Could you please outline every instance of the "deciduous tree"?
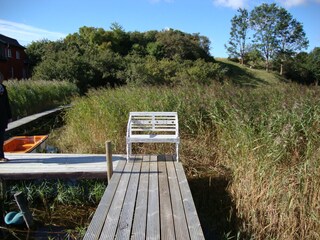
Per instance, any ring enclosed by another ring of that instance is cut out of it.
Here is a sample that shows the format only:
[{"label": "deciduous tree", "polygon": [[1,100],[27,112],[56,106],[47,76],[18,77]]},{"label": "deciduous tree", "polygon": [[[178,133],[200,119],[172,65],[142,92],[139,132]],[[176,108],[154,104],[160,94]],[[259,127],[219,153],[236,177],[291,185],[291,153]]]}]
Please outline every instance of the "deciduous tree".
[{"label": "deciduous tree", "polygon": [[281,75],[283,72],[283,62],[285,62],[288,57],[290,57],[299,50],[308,47],[308,42],[302,24],[295,20],[287,10],[274,4],[267,4],[265,3],[252,10],[250,19],[251,27],[255,30],[254,39],[257,47],[263,54],[266,61],[266,70],[268,71],[270,67],[270,61],[277,57],[281,59],[280,70]]},{"label": "deciduous tree", "polygon": [[287,59],[291,56],[298,51],[307,47],[308,45],[308,41],[305,33],[303,29],[303,25],[295,19],[292,16],[286,9],[282,8],[278,8],[277,14],[278,16],[277,25],[277,29],[276,27],[278,42],[277,40],[278,46],[278,55],[280,58],[281,63],[280,66],[280,75],[283,75],[283,66]]},{"label": "deciduous tree", "polygon": [[231,29],[230,33],[229,46],[224,46],[226,47],[230,57],[233,58],[240,58],[240,63],[244,65],[244,58],[246,53],[247,35],[249,28],[249,15],[247,10],[239,8],[238,11],[238,15],[236,15],[232,18],[231,23]]},{"label": "deciduous tree", "polygon": [[267,4],[265,3],[261,5],[256,7],[252,10],[250,20],[251,26],[255,32],[254,35],[254,40],[256,45],[258,49],[262,52],[266,62],[266,70],[269,71],[270,65],[270,61],[274,56],[277,50],[278,45],[277,40],[278,32],[277,34],[278,14],[278,9],[276,4]]}]

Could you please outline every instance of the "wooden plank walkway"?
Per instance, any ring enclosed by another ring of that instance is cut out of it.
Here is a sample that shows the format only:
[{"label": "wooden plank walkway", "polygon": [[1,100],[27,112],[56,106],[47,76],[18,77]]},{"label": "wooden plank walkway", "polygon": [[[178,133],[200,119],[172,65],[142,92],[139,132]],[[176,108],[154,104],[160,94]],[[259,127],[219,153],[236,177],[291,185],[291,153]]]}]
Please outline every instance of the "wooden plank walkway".
[{"label": "wooden plank walkway", "polygon": [[50,110],[46,111],[32,115],[19,119],[8,124],[8,126],[6,130],[6,132],[8,132],[16,128],[21,127],[21,126],[29,123],[43,117],[54,113],[70,107],[70,105],[65,105],[67,106],[63,106]]},{"label": "wooden plank walkway", "polygon": [[[64,154],[38,153],[16,154],[6,153],[5,156],[10,160],[7,162],[0,163],[0,179],[7,180],[11,179],[12,180],[34,179],[43,178],[107,178],[107,170],[106,155],[102,154]],[[126,160],[126,155],[113,155],[112,157],[114,170],[119,160]]]},{"label": "wooden plank walkway", "polygon": [[87,240],[101,239],[105,240],[112,239],[119,239],[123,240],[132,239],[165,239],[172,240],[177,239],[185,240],[204,239],[204,237],[188,183],[181,163],[173,160],[172,156],[163,156],[146,155],[142,156],[136,156],[135,159],[128,162],[120,160],[100,202],[85,235],[84,239]]}]

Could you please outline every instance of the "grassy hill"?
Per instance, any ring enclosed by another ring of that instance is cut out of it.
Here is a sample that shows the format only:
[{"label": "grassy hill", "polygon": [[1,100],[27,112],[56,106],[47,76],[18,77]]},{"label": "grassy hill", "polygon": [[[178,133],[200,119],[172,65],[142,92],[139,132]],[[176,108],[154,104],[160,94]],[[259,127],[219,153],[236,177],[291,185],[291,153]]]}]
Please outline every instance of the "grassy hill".
[{"label": "grassy hill", "polygon": [[216,61],[224,67],[228,69],[227,75],[227,79],[231,80],[234,83],[238,84],[242,86],[257,86],[263,84],[276,84],[287,80],[275,72],[268,72],[263,69],[253,69],[235,62],[229,60],[224,58],[216,58]]}]

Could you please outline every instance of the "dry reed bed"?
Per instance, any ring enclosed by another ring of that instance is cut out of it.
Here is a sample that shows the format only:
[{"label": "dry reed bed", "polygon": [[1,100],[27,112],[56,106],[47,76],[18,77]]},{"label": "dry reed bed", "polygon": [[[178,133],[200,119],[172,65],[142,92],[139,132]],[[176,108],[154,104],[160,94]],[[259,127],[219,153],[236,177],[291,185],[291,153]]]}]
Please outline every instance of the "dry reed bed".
[{"label": "dry reed bed", "polygon": [[[94,153],[104,153],[104,140],[111,139],[114,144],[114,152],[125,153],[125,135],[127,118],[130,111],[178,111],[182,141],[181,158],[189,177],[213,176],[217,175],[231,179],[227,188],[236,207],[238,238],[267,239],[319,239],[320,227],[320,159],[320,96],[318,88],[301,86],[293,84],[264,85],[257,88],[241,88],[226,84],[215,84],[210,86],[186,86],[171,88],[122,88],[111,90],[94,90],[89,92],[86,97],[74,99],[74,107],[67,114],[65,127],[60,134],[64,138],[58,139],[59,147],[64,151]],[[137,145],[135,151],[158,152],[171,151],[170,146],[164,145],[160,148],[151,147],[146,150]]]}]

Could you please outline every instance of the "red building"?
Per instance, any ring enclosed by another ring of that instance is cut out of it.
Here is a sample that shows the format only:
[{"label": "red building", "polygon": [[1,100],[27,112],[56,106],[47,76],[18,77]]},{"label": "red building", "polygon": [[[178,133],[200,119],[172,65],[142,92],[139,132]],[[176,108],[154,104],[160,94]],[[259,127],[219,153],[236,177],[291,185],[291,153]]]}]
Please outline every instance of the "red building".
[{"label": "red building", "polygon": [[28,67],[27,56],[25,52],[25,47],[19,44],[17,40],[0,34],[0,78],[3,78],[4,80],[11,79],[23,79],[28,78]]}]

